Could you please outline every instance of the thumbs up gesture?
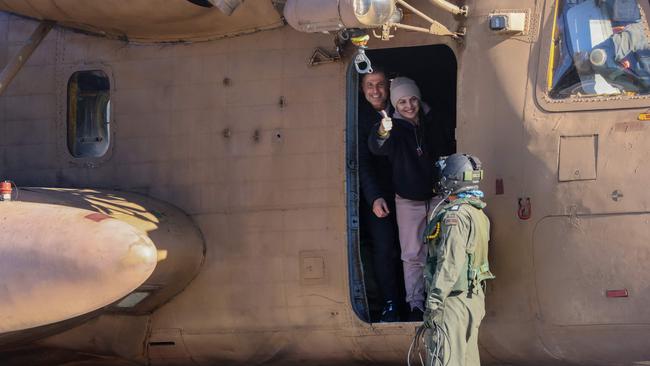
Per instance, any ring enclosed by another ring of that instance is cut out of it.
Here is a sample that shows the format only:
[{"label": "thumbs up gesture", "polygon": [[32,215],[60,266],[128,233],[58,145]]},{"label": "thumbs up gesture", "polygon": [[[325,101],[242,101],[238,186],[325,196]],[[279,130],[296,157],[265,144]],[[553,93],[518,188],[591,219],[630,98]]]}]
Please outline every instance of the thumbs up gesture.
[{"label": "thumbs up gesture", "polygon": [[387,115],[385,111],[381,111],[381,113],[383,117],[381,121],[380,127],[379,129],[380,135],[385,135],[389,133],[392,129],[393,125],[392,119]]}]

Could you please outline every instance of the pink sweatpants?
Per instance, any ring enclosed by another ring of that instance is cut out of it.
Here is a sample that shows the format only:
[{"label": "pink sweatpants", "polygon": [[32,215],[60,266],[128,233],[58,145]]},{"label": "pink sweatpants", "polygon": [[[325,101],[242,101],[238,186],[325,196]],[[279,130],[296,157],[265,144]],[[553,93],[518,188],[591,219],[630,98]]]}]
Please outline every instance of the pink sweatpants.
[{"label": "pink sweatpants", "polygon": [[429,201],[415,201],[403,198],[396,194],[396,212],[401,250],[401,258],[403,262],[404,277],[406,294],[406,302],[409,303],[412,309],[417,307],[424,311],[424,282],[423,271],[427,255],[427,249],[423,241],[423,236],[427,221],[427,217],[435,206],[442,200],[436,196]]}]

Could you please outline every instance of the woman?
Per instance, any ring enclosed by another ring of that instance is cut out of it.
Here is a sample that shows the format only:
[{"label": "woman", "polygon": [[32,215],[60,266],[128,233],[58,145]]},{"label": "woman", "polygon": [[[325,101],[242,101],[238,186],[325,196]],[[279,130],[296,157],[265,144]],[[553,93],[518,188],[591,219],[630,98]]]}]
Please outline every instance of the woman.
[{"label": "woman", "polygon": [[442,125],[434,120],[434,113],[421,99],[420,91],[413,80],[403,77],[398,77],[391,82],[390,93],[391,102],[395,108],[394,120],[386,116],[379,124],[375,125],[369,136],[369,146],[372,153],[388,156],[393,168],[392,178],[396,194],[396,212],[406,288],[406,300],[411,310],[408,320],[421,321],[424,308],[424,287],[423,270],[427,254],[423,239],[428,213],[441,200],[434,197],[433,185],[436,180],[436,170],[434,165],[439,157],[453,153],[453,148],[444,135]]}]

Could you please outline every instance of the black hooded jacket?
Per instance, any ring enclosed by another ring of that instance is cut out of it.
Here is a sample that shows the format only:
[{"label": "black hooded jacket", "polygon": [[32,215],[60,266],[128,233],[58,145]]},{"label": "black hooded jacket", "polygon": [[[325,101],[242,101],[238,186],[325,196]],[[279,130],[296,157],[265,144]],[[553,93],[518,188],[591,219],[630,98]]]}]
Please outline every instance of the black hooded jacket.
[{"label": "black hooded jacket", "polygon": [[[371,130],[368,141],[369,147],[374,154],[388,156],[392,169],[392,181],[396,192],[400,197],[412,200],[424,201],[434,197],[433,187],[437,177],[435,164],[439,157],[454,154],[453,137],[448,136],[449,132],[445,131],[444,124],[436,120],[434,109],[420,118],[420,124],[416,126],[406,120],[393,118],[393,127],[388,137],[383,139],[378,135],[379,123],[375,124]],[[418,154],[418,146],[423,153]]]},{"label": "black hooded jacket", "polygon": [[382,198],[389,200],[394,199],[394,190],[392,180],[392,169],[389,160],[386,156],[375,155],[370,152],[367,142],[372,127],[380,121],[382,117],[362,96],[360,99],[358,118],[358,149],[359,171],[359,182],[363,197],[370,207],[377,198]]}]

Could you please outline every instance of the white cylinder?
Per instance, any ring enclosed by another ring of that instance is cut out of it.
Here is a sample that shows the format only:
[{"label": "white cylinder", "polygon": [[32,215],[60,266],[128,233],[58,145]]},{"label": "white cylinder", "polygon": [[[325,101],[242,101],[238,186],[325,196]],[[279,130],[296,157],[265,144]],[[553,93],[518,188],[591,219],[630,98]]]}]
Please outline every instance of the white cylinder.
[{"label": "white cylinder", "polygon": [[302,32],[328,32],[341,30],[347,28],[371,28],[380,26],[389,20],[396,10],[396,0],[297,0],[287,0],[284,9],[284,16],[291,27]]}]

